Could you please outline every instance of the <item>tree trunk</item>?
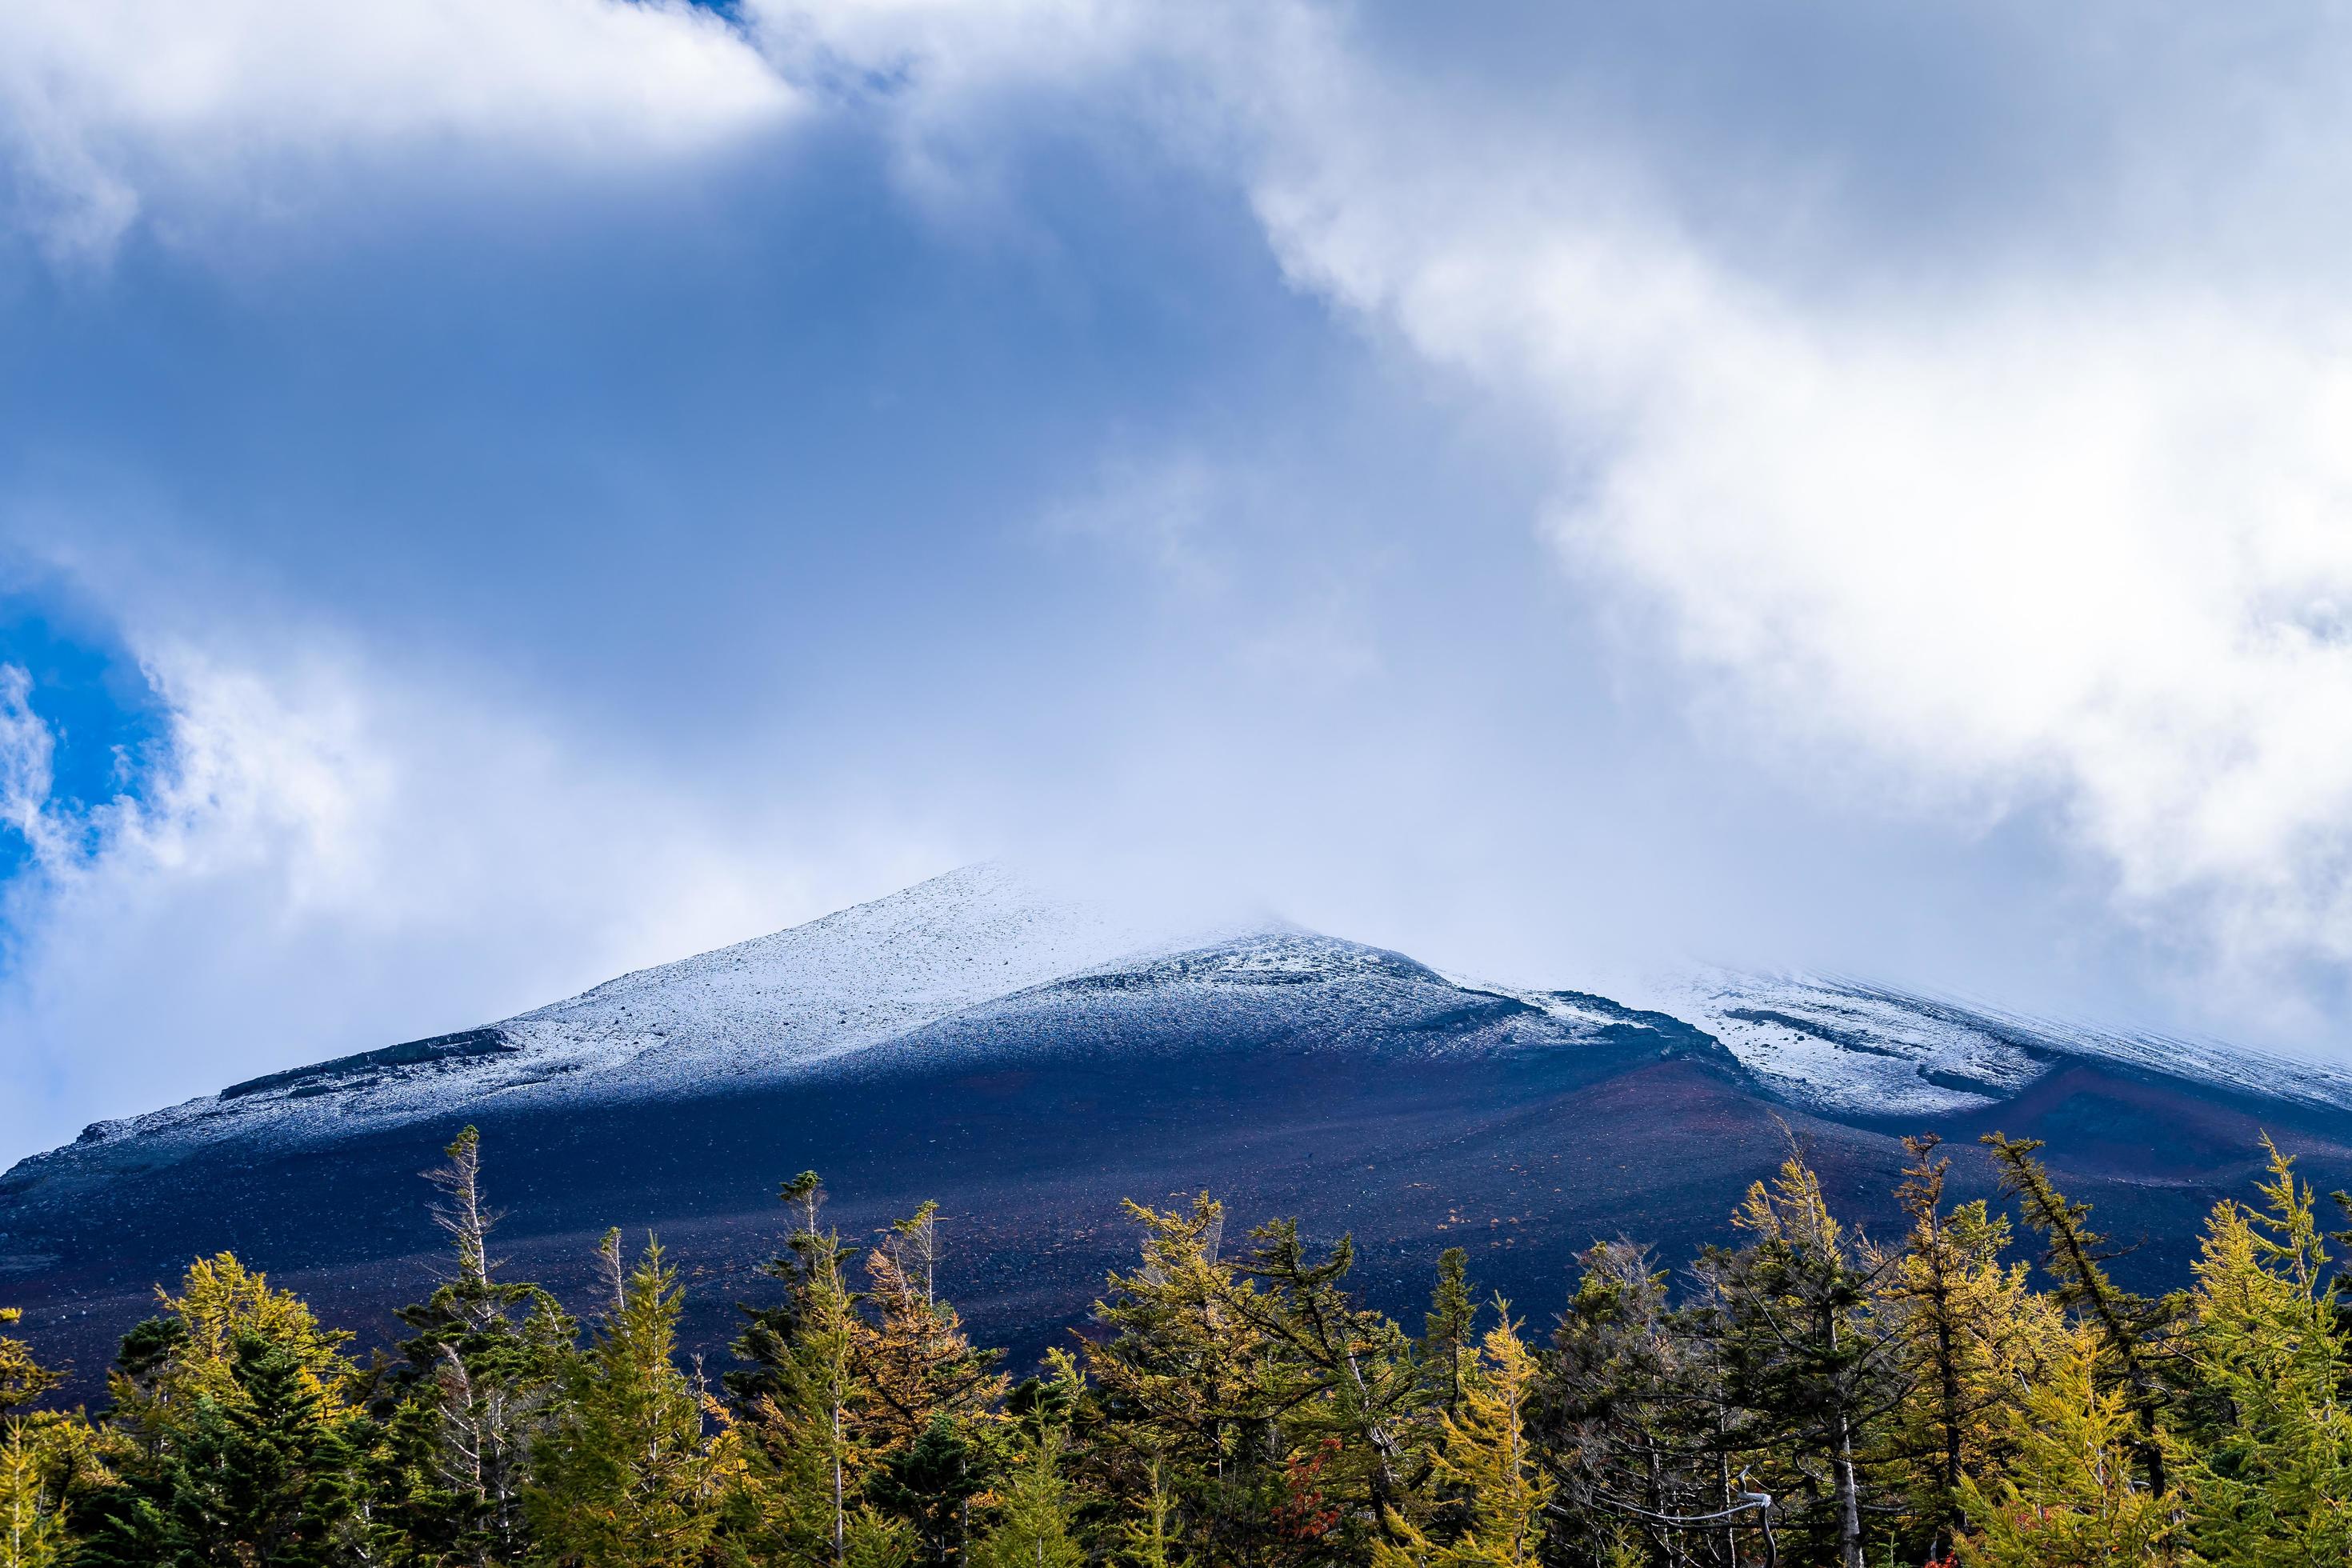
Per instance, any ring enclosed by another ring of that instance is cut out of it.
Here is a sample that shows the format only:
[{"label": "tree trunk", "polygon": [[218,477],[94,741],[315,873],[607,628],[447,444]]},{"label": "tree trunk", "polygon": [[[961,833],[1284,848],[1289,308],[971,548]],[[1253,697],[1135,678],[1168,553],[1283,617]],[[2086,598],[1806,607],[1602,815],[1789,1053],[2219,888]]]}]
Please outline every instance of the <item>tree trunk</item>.
[{"label": "tree trunk", "polygon": [[1847,1415],[1842,1411],[1835,1419],[1835,1473],[1839,1509],[1839,1557],[1842,1568],[1864,1568],[1864,1548],[1857,1482],[1853,1452],[1851,1427]]}]

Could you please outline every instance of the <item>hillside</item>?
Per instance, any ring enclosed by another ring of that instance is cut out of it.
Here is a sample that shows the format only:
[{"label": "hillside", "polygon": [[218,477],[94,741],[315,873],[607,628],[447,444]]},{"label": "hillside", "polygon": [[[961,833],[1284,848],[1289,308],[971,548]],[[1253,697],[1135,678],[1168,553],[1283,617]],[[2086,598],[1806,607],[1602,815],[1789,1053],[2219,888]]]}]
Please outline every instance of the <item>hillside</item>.
[{"label": "hillside", "polygon": [[[1696,975],[1645,1009],[1589,993],[1493,987],[1443,974],[1400,954],[1278,924],[1171,935],[1040,892],[1003,868],[977,867],[769,937],[625,976],[576,997],[478,1029],[266,1075],[186,1104],[107,1124],[0,1177],[0,1292],[89,1373],[188,1257],[228,1247],[364,1325],[425,1289],[432,1237],[416,1173],[463,1123],[482,1128],[510,1268],[576,1284],[605,1225],[657,1228],[690,1275],[698,1342],[715,1349],[782,1230],[774,1186],[803,1167],[824,1172],[852,1234],[938,1197],[947,1216],[948,1273],[981,1332],[1033,1351],[1076,1317],[1132,1244],[1117,1205],[1215,1187],[1246,1220],[1296,1212],[1317,1232],[1357,1235],[1366,1286],[1392,1307],[1420,1293],[1429,1258],[1456,1240],[1486,1256],[1481,1276],[1543,1313],[1559,1300],[1572,1254],[1598,1237],[1636,1233],[1676,1256],[1719,1231],[1738,1192],[1778,1162],[1786,1126],[1807,1143],[1832,1189],[1875,1215],[1908,1131],[1935,1130],[1959,1145],[1991,1127],[2051,1139],[2053,1165],[2112,1233],[2189,1237],[2214,1194],[2242,1184],[2261,1128],[2304,1152],[2320,1187],[2352,1184],[2352,1098],[2340,1076],[2221,1050],[2060,1027],[1840,981]],[[2179,1272],[2178,1240],[2126,1259],[2126,1273],[2156,1279]],[[1966,1152],[1960,1184],[1988,1184]]]}]

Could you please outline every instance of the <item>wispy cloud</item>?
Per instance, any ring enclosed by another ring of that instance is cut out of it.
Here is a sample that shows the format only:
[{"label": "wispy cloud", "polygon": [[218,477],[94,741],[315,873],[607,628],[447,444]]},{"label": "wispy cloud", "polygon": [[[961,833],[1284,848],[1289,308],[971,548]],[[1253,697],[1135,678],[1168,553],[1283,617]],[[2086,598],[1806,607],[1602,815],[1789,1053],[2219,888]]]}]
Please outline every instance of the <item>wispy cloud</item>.
[{"label": "wispy cloud", "polygon": [[[583,756],[564,739],[451,691],[424,689],[351,655],[290,654],[262,673],[177,646],[143,654],[168,711],[167,741],[135,792],[68,820],[47,794],[47,731],[28,705],[23,671],[0,669],[0,809],[43,850],[33,868],[3,885],[0,924],[13,934],[0,989],[0,1154],[52,1142],[94,1116],[125,1114],[210,1089],[237,1073],[499,1017],[621,973],[814,914],[846,896],[883,890],[853,824],[830,821],[831,852],[660,778]],[[946,851],[903,842],[881,880],[939,869]]]},{"label": "wispy cloud", "polygon": [[[2081,849],[2109,866],[2123,906],[2234,963],[2352,958],[2352,654],[2344,605],[2352,603],[2352,304],[2320,279],[2183,268],[2168,244],[2204,241],[2159,228],[2138,257],[2075,263],[2063,251],[1906,288],[1900,266],[1864,251],[1846,258],[1846,288],[1798,288],[1696,235],[1708,215],[1634,154],[1561,144],[1531,105],[1510,137],[1494,137],[1495,111],[1359,57],[1334,33],[1315,68],[1257,77],[1269,130],[1253,188],[1272,240],[1300,283],[1381,324],[1444,373],[1511,401],[1557,444],[1564,478],[1547,527],[1568,569],[1649,607],[1645,625],[1710,682],[1729,683],[1752,715],[1743,742],[1797,763],[1841,752],[1861,762],[1829,771],[1904,791],[1916,809],[1947,812],[2055,798]],[[2219,178],[2219,171],[2126,165],[2123,183]],[[2311,129],[2278,97],[2262,122],[2289,144]]]},{"label": "wispy cloud", "polygon": [[47,811],[53,774],[54,739],[49,729],[30,706],[30,674],[19,665],[0,664],[0,827],[15,832],[35,862],[49,860],[56,853],[55,830]]},{"label": "wispy cloud", "polygon": [[60,258],[103,258],[142,214],[170,226],[214,227],[220,218],[296,215],[346,180],[381,177],[390,159],[423,158],[452,170],[507,163],[609,171],[705,150],[789,112],[796,96],[742,36],[713,11],[676,0],[439,0],[320,6],[288,0],[236,0],[194,7],[163,0],[86,0],[86,4],[12,5],[0,12],[0,162],[21,223]]}]

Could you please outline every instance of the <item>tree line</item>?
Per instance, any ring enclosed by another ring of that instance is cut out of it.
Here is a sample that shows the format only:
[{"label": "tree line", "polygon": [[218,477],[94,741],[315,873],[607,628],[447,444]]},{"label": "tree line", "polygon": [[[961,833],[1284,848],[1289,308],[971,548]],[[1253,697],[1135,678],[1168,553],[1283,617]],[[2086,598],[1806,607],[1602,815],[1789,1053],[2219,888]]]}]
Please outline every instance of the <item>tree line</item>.
[{"label": "tree line", "polygon": [[[1231,1237],[1213,1198],[1167,1210],[1129,1203],[1140,1246],[1070,1343],[1017,1382],[938,1290],[941,1230],[933,1204],[856,1243],[830,1227],[814,1173],[782,1187],[792,1222],[774,1303],[746,1308],[727,1365],[714,1376],[677,1345],[683,1289],[656,1241],[627,1257],[617,1231],[603,1240],[601,1296],[586,1326],[540,1286],[499,1277],[471,1128],[431,1174],[452,1260],[431,1296],[399,1313],[406,1337],[364,1362],[300,1300],[226,1254],[197,1261],[121,1343],[98,1413],[45,1407],[61,1380],[19,1339],[0,1339],[0,1568],[1738,1568],[1743,1565],[2342,1564],[2352,1560],[2352,1286],[2332,1274],[2313,1192],[2274,1145],[2253,1193],[2211,1210],[2189,1288],[2151,1299],[2116,1285],[2109,1248],[2025,1141],[1987,1138],[2007,1204],[1952,1201],[1936,1139],[1907,1140],[1900,1233],[1879,1240],[1839,1221],[1800,1149],[1744,1196],[1731,1235],[1675,1274],[1625,1240],[1588,1249],[1556,1321],[1536,1332],[1507,1300],[1481,1301],[1459,1247],[1443,1253],[1418,1332],[1368,1307],[1349,1289],[1350,1243],[1316,1247],[1286,1219]],[[2031,1232],[2038,1256],[2015,1258],[2013,1225]]]}]

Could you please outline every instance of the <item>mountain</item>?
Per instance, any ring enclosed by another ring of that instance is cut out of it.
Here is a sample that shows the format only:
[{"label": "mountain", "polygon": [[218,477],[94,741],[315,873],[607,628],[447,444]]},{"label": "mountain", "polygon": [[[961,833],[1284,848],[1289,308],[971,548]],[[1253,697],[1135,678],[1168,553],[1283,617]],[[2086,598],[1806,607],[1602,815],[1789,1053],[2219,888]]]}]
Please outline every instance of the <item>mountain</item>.
[{"label": "mountain", "polygon": [[436,1241],[416,1176],[463,1123],[482,1128],[509,1268],[577,1291],[604,1226],[654,1227],[689,1272],[698,1342],[717,1350],[783,1228],[774,1187],[803,1167],[826,1174],[845,1234],[862,1234],[935,1196],[947,1217],[947,1279],[980,1332],[1032,1352],[1073,1322],[1133,1244],[1118,1200],[1169,1202],[1207,1186],[1227,1198],[1240,1223],[1298,1213],[1318,1235],[1354,1234],[1365,1289],[1391,1310],[1408,1308],[1444,1246],[1469,1246],[1480,1282],[1542,1314],[1561,1300],[1575,1253],[1599,1237],[1634,1234],[1678,1263],[1797,1136],[1843,1206],[1884,1227],[1903,1133],[1933,1130],[1953,1143],[1962,1191],[1990,1190],[1974,1138],[1990,1128],[2050,1139],[2053,1168],[2111,1234],[2152,1238],[2121,1269],[2148,1283],[2178,1278],[2201,1211],[2247,1181],[2262,1130],[2301,1155],[2320,1188],[2352,1184],[2352,1078],[2206,1045],[2097,1032],[1828,978],[1690,974],[1629,1005],[1592,993],[1481,985],[1386,951],[1270,921],[1172,933],[1038,889],[1003,867],[980,866],[774,935],[638,973],[508,1021],[262,1076],[174,1108],[91,1127],[72,1145],[23,1161],[0,1178],[0,1289],[47,1346],[69,1351],[85,1383],[189,1257],[228,1247],[372,1337],[431,1282]]}]

